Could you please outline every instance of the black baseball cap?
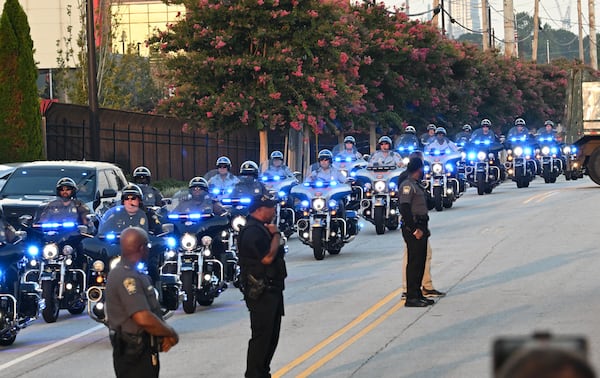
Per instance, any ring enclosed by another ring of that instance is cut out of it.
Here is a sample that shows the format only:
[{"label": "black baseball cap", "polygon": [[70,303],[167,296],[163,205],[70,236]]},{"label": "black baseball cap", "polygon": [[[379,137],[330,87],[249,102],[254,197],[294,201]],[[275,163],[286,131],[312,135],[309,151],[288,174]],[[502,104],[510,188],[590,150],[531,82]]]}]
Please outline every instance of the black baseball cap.
[{"label": "black baseball cap", "polygon": [[420,169],[424,166],[422,159],[417,157],[412,157],[409,161],[406,169],[408,173],[413,173]]},{"label": "black baseball cap", "polygon": [[265,195],[259,195],[254,197],[253,197],[250,205],[249,206],[249,212],[251,213],[255,211],[261,207],[265,207],[274,208],[278,202]]}]

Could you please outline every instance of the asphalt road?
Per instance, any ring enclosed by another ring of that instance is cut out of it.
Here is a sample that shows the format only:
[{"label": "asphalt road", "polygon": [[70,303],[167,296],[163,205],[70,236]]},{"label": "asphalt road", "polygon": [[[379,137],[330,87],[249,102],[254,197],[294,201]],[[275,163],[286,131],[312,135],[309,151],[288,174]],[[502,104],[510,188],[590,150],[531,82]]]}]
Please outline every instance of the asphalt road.
[{"label": "asphalt road", "polygon": [[[600,366],[600,329],[596,311],[600,311],[600,281],[596,275],[600,266],[599,236],[600,188],[587,179],[566,182],[562,177],[554,184],[545,184],[538,177],[529,188],[517,189],[515,183],[505,182],[490,195],[478,196],[472,188],[449,209],[431,215],[434,285],[449,294],[427,309],[404,308],[400,297],[402,237],[398,230],[377,236],[368,222],[356,239],[345,247],[339,256],[328,256],[322,261],[315,261],[309,248],[292,238],[287,259],[289,275],[285,292],[286,314],[283,320],[281,340],[272,365],[274,377],[490,377],[493,340],[500,335],[526,335],[538,329],[559,334],[586,335],[590,346],[590,359],[595,366]],[[46,324],[40,319],[19,334],[14,345],[0,349],[0,376],[5,377],[113,377],[111,351],[106,329],[83,315],[73,316],[64,311],[56,324]],[[245,354],[250,331],[248,314],[238,289],[230,288],[209,307],[199,307],[195,314],[185,314],[181,309],[168,321],[180,332],[181,342],[161,358],[161,377],[243,377]]]}]

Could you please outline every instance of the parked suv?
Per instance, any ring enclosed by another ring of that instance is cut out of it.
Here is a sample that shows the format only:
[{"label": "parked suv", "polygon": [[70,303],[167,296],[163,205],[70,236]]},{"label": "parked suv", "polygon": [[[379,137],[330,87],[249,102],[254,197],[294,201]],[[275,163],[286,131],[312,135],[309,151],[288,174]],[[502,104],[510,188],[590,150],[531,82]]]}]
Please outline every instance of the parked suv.
[{"label": "parked suv", "polygon": [[40,204],[56,196],[56,182],[63,177],[70,177],[77,183],[78,189],[77,195],[78,199],[87,204],[89,208],[95,211],[101,204],[101,199],[116,197],[117,193],[128,183],[121,169],[114,164],[103,162],[81,161],[37,161],[20,165],[9,177],[0,191],[0,205],[7,220],[14,226],[18,226],[19,219],[22,215],[27,214],[34,216]]}]

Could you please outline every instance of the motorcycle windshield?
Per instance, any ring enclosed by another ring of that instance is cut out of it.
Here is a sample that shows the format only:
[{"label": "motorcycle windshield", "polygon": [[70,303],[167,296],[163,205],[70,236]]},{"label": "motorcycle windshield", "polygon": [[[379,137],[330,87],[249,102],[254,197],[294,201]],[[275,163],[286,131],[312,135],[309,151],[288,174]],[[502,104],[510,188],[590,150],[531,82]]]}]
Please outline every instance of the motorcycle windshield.
[{"label": "motorcycle windshield", "polygon": [[42,205],[37,213],[33,223],[33,227],[45,231],[65,230],[66,231],[76,229],[78,225],[78,213],[77,208],[72,201],[66,203],[62,201],[62,199],[57,198],[43,205]]},{"label": "motorcycle windshield", "polygon": [[264,189],[261,183],[257,181],[251,180],[244,180],[235,185],[232,190],[228,195],[224,195],[221,199],[221,203],[224,205],[246,206],[250,205],[253,197],[257,195],[263,194]]},{"label": "motorcycle windshield", "polygon": [[167,218],[171,221],[175,221],[182,220],[196,222],[205,218],[209,218],[213,216],[213,202],[211,198],[202,195],[201,198],[194,198],[190,193],[182,193],[173,197],[171,204],[167,206]]}]

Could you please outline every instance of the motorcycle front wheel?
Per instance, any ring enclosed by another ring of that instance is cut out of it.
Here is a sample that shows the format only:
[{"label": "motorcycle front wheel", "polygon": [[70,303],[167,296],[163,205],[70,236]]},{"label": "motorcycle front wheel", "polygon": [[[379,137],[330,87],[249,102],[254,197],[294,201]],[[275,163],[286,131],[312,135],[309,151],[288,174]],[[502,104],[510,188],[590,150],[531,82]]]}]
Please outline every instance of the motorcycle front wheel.
[{"label": "motorcycle front wheel", "polygon": [[58,297],[58,286],[56,282],[51,280],[47,280],[42,282],[42,297],[45,302],[45,307],[42,312],[43,319],[48,323],[53,323],[57,320],[59,313],[60,307]]},{"label": "motorcycle front wheel", "polygon": [[385,213],[384,215],[385,209],[381,206],[377,207],[375,207],[374,212],[374,222],[377,234],[380,235],[385,233]]},{"label": "motorcycle front wheel", "polygon": [[476,176],[477,186],[477,191],[478,195],[483,195],[485,192],[485,187],[486,183],[485,178],[485,173],[481,172],[479,174],[478,172]]},{"label": "motorcycle front wheel", "polygon": [[438,186],[433,188],[435,207],[436,211],[443,211],[443,204],[442,189],[443,188]]},{"label": "motorcycle front wheel", "polygon": [[314,257],[317,260],[323,260],[325,255],[325,249],[323,243],[323,230],[320,228],[313,228],[312,233],[312,245]]},{"label": "motorcycle front wheel", "polygon": [[194,278],[195,272],[191,271],[182,272],[181,277],[182,287],[185,294],[185,298],[183,301],[183,308],[185,313],[190,314],[195,312],[196,308],[195,287]]},{"label": "motorcycle front wheel", "polygon": [[9,336],[0,338],[0,346],[9,346],[13,344],[16,339],[16,333]]}]

